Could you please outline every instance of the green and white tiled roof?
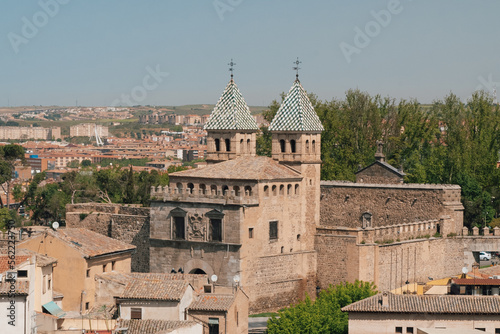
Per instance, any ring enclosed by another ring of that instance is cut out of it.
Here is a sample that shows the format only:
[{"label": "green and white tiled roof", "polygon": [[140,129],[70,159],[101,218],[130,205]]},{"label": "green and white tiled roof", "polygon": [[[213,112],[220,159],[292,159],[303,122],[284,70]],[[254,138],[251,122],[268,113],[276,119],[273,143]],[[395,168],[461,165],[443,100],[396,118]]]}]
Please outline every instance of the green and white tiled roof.
[{"label": "green and white tiled roof", "polygon": [[297,79],[288,93],[271,123],[269,127],[269,131],[305,131],[320,132],[324,130],[320,120],[315,111],[306,93],[299,80]]},{"label": "green and white tiled roof", "polygon": [[257,124],[250,112],[249,108],[244,99],[233,79],[231,79],[211,114],[211,115],[205,126],[205,130],[258,130]]}]

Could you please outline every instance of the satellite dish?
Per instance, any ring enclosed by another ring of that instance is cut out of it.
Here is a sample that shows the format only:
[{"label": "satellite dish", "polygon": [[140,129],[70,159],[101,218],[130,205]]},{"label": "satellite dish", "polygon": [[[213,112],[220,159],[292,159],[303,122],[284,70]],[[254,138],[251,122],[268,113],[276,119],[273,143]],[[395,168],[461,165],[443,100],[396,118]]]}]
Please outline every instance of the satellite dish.
[{"label": "satellite dish", "polygon": [[215,282],[213,283],[217,282],[218,277],[216,276],[218,275],[213,274],[211,277],[212,282]]},{"label": "satellite dish", "polygon": [[55,230],[57,230],[59,227],[60,226],[58,222],[56,221],[52,223],[52,228]]},{"label": "satellite dish", "polygon": [[468,268],[467,267],[463,267],[462,269],[462,273],[465,274],[469,273],[468,272]]},{"label": "satellite dish", "polygon": [[235,275],[233,279],[233,280],[235,283],[239,283],[240,281],[240,276],[239,275]]}]

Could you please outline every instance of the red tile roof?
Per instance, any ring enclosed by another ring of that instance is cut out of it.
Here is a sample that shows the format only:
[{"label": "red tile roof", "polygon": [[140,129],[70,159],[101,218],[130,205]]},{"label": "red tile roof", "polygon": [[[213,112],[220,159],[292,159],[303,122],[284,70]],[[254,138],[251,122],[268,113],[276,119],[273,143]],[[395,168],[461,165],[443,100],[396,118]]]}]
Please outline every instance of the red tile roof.
[{"label": "red tile roof", "polygon": [[175,329],[192,326],[197,323],[193,321],[180,321],[158,320],[124,320],[122,319],[117,322],[116,328],[128,328],[128,334],[156,334],[161,331],[163,333],[167,333]]},{"label": "red tile roof", "polygon": [[477,279],[453,279],[452,282],[458,285],[471,285],[475,286],[484,285],[493,285],[500,286],[500,279],[481,279],[475,278]]},{"label": "red tile roof", "polygon": [[141,275],[141,277],[130,279],[125,288],[124,292],[119,297],[125,299],[156,300],[171,301],[180,301],[189,285],[188,281],[180,280],[172,280],[166,279],[160,275],[156,275]]},{"label": "red tile roof", "polygon": [[341,311],[348,312],[379,313],[418,313],[441,314],[496,314],[500,313],[500,296],[480,296],[458,295],[396,295],[388,292],[387,305],[383,305],[382,294],[380,294],[367,298],[344,307]]},{"label": "red tile roof", "polygon": [[[6,254],[1,254],[0,257],[0,273],[3,273],[11,269],[8,262],[11,261],[8,255]],[[28,255],[16,255],[15,260],[15,266],[17,266],[26,261],[31,257]]]},{"label": "red tile roof", "polygon": [[[29,289],[29,282],[27,281],[19,281],[19,280],[15,282],[15,295],[28,295]],[[9,295],[10,292],[11,294],[11,286],[10,282],[0,282],[0,295],[4,295],[2,296]]]},{"label": "red tile roof", "polygon": [[203,311],[226,311],[230,308],[234,301],[235,297],[234,295],[220,294],[202,294],[197,297],[195,301],[193,301],[189,307],[190,310]]}]

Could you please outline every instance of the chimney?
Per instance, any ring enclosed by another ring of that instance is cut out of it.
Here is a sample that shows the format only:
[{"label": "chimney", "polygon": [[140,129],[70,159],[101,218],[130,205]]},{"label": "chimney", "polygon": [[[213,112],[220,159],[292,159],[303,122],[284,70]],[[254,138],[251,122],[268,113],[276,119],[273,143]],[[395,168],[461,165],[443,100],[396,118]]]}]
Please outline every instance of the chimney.
[{"label": "chimney", "polygon": [[383,291],[382,298],[382,306],[387,308],[389,305],[389,294],[386,290],[384,293]]}]

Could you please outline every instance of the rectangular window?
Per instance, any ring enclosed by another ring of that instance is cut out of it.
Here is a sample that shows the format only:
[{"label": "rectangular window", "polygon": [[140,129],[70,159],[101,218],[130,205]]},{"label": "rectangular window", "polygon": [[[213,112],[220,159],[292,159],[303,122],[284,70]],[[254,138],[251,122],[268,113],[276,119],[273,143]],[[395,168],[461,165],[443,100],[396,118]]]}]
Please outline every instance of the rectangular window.
[{"label": "rectangular window", "polygon": [[105,272],[106,272],[107,266],[107,264],[104,264],[102,267],[102,271]]},{"label": "rectangular window", "polygon": [[47,287],[50,291],[51,287],[51,280],[49,277],[48,281],[48,285]]},{"label": "rectangular window", "polygon": [[249,237],[250,239],[253,238],[254,228],[249,228]]},{"label": "rectangular window", "polygon": [[112,261],[111,264],[111,268],[113,272],[115,269],[115,267],[116,261]]},{"label": "rectangular window", "polygon": [[222,220],[220,219],[212,219],[214,218],[210,219],[210,232],[209,237],[210,235],[210,241],[222,241]]},{"label": "rectangular window", "polygon": [[208,326],[209,330],[209,334],[219,334],[219,319],[217,318],[209,318]]},{"label": "rectangular window", "polygon": [[174,217],[174,234],[173,232],[174,239],[185,239],[185,218],[183,217]]},{"label": "rectangular window", "polygon": [[274,240],[278,239],[278,221],[271,221],[269,224],[269,238],[270,240]]},{"label": "rectangular window", "polygon": [[43,282],[42,293],[45,294],[47,289],[46,285],[47,281],[47,276],[45,275],[43,275]]},{"label": "rectangular window", "polygon": [[396,327],[395,329],[395,333],[403,333],[403,327]]},{"label": "rectangular window", "polygon": [[414,333],[414,328],[412,327],[407,327],[406,332],[407,333]]},{"label": "rectangular window", "polygon": [[495,334],[500,334],[500,328],[496,328],[495,330]]},{"label": "rectangular window", "polygon": [[90,277],[90,269],[87,269],[86,272],[86,276],[87,278]]},{"label": "rectangular window", "polygon": [[85,310],[89,310],[89,302],[86,302],[85,305]]},{"label": "rectangular window", "polygon": [[131,319],[136,319],[141,320],[142,318],[142,308],[131,308]]},{"label": "rectangular window", "polygon": [[17,277],[20,278],[26,278],[28,277],[28,273],[27,270],[18,270],[18,272]]}]

